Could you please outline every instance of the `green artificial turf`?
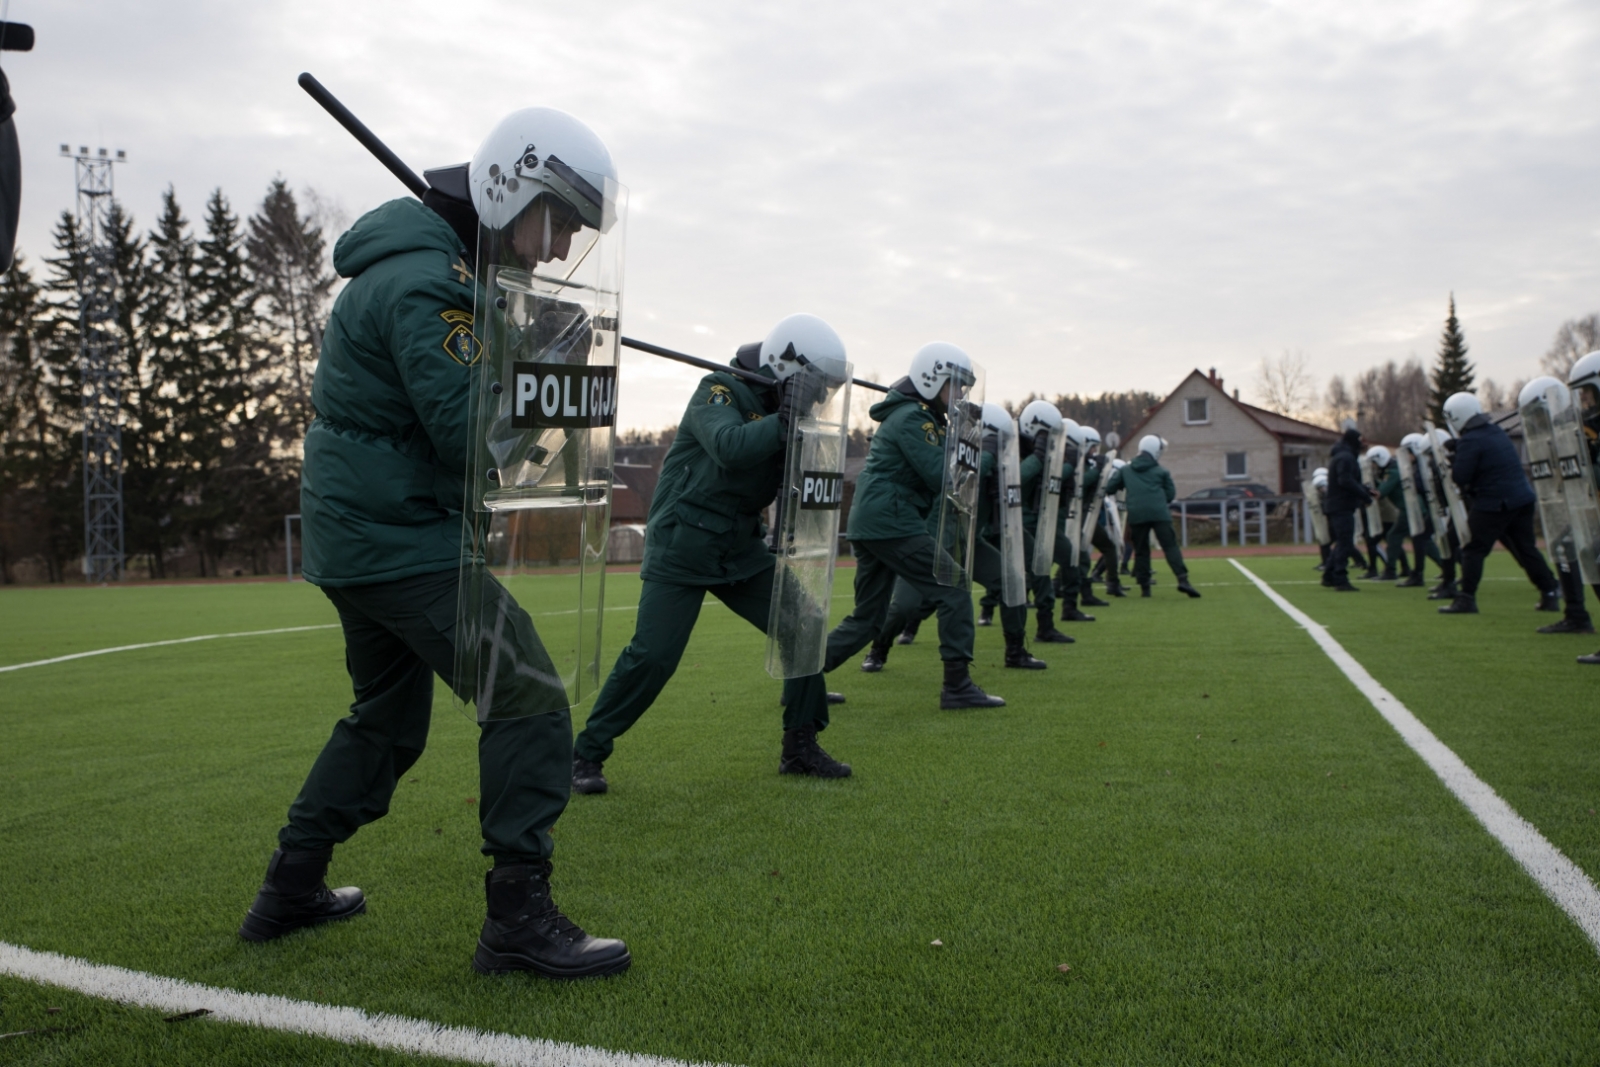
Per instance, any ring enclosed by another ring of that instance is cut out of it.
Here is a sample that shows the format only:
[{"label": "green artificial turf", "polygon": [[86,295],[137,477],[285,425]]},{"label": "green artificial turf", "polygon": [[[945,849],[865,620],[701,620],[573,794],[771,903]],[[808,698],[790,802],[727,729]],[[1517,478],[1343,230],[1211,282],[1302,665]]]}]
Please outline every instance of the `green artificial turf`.
[{"label": "green artificial turf", "polygon": [[[934,624],[875,676],[846,663],[829,681],[849,696],[822,741],[857,772],[843,783],[778,777],[779,686],[762,671],[762,637],[709,598],[678,676],[608,762],[609,795],[575,798],[556,830],[556,900],[591,932],[628,939],[635,967],[619,979],[568,984],[474,975],[468,964],[483,906],[476,820],[475,730],[439,687],[431,746],[397,794],[392,813],[340,849],[329,879],[367,891],[369,915],[260,946],[235,938],[289,801],[349,695],[337,629],[146,649],[0,675],[0,940],[187,980],[620,1050],[747,1064],[1140,1063],[1585,1063],[1600,1051],[1600,964],[1594,948],[1454,799],[1298,627],[1221,558],[1193,563],[1204,600],[1182,598],[1164,573],[1153,598],[1117,600],[1069,646],[1034,646],[1050,671],[1003,671],[998,628],[980,630],[975,679],[1010,702],[997,711],[940,712]],[[1329,630],[1475,770],[1588,871],[1600,870],[1594,695],[1600,671],[1571,663],[1596,640],[1537,636],[1526,584],[1486,582],[1477,619],[1438,618],[1419,592],[1378,587],[1344,598],[1307,584],[1279,588]],[[288,584],[0,591],[0,664],[135,641],[335,621],[316,589]],[[43,1004],[62,1004],[84,1030],[0,1042],[0,1062],[379,1062],[374,1052],[199,1020],[183,1023],[0,979],[0,1032],[35,1025]],[[1267,581],[1314,581],[1307,558],[1245,559]],[[630,612],[608,613],[608,660],[628,636]],[[637,576],[610,576],[611,606],[636,602]],[[1513,573],[1500,553],[1490,575]]]}]

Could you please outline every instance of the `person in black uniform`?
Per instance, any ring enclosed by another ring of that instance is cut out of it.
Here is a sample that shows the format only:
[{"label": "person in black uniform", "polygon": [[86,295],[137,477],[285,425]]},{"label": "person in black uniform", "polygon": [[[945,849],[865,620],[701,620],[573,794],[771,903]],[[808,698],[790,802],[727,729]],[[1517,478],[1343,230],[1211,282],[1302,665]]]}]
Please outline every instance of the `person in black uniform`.
[{"label": "person in black uniform", "polygon": [[1355,540],[1356,511],[1370,504],[1373,496],[1361,480],[1358,459],[1361,447],[1361,436],[1353,421],[1347,419],[1341,439],[1331,450],[1328,471],[1328,486],[1324,507],[1332,543],[1322,578],[1322,585],[1341,592],[1357,591],[1350,582],[1347,568],[1350,558],[1356,555]]}]

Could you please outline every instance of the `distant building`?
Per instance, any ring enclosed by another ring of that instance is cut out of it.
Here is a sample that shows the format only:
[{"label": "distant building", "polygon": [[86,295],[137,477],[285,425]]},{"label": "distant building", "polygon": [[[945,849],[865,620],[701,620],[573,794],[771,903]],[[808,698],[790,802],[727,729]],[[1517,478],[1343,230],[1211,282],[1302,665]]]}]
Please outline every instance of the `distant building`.
[{"label": "distant building", "polygon": [[1180,498],[1201,489],[1232,484],[1259,484],[1278,494],[1297,494],[1313,469],[1326,464],[1329,451],[1339,437],[1337,431],[1286,417],[1240,401],[1236,390],[1230,396],[1214,369],[1207,375],[1196,369],[1129,434],[1120,454],[1132,459],[1142,435],[1155,434],[1170,442],[1160,462],[1171,472]]}]

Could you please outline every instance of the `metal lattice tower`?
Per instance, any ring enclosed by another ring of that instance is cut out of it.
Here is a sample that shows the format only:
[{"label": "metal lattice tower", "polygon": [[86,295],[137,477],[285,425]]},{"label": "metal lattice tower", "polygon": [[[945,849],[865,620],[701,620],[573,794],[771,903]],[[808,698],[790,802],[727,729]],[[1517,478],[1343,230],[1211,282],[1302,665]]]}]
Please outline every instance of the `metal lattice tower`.
[{"label": "metal lattice tower", "polygon": [[116,303],[116,272],[109,225],[113,200],[113,163],[126,161],[125,151],[117,150],[114,159],[105,147],[92,154],[86,146],[73,153],[63,144],[60,153],[75,160],[77,226],[83,257],[79,281],[84,473],[85,580],[92,583],[121,580],[124,563],[123,469],[121,439],[121,386],[115,329]]}]

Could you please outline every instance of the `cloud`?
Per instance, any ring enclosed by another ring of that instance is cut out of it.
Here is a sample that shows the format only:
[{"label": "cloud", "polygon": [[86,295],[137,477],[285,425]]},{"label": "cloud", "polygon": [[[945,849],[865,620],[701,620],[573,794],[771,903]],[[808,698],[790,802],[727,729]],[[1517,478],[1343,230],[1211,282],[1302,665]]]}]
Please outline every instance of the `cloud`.
[{"label": "cloud", "polygon": [[[632,194],[624,328],[656,342],[720,359],[797,309],[827,317],[863,368],[892,381],[918,345],[936,338],[960,343],[988,368],[990,396],[1172,386],[1191,366],[1213,366],[1243,381],[1263,354],[1303,348],[1321,376],[1432,350],[1452,290],[1481,371],[1506,380],[1530,373],[1560,321],[1600,307],[1600,218],[1596,217],[1600,13],[1591,3],[1374,3],[878,4],[462,4],[367,4],[18,3],[10,16],[37,24],[36,52],[8,59],[27,161],[23,246],[37,259],[56,213],[70,205],[70,167],[53,157],[61,139],[129,149],[118,190],[146,224],[169,180],[192,211],[217,184],[247,209],[275,174],[317,190],[353,215],[404,191],[294,86],[299,70],[311,69],[417,168],[464,159],[502,112],[539,101],[577,113],[608,141]],[[624,422],[652,426],[674,422],[694,375],[630,352],[621,387]]]}]

